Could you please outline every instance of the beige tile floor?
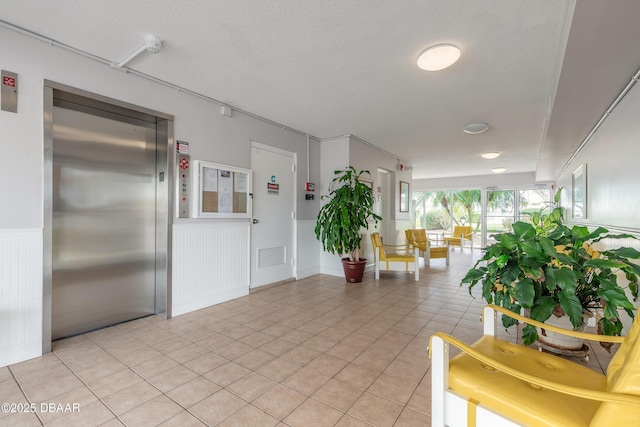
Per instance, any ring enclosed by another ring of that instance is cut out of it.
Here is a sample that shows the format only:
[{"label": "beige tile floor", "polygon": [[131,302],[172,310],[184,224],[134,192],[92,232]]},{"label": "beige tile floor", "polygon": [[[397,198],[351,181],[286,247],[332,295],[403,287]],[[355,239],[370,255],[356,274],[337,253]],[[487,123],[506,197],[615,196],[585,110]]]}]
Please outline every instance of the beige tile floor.
[{"label": "beige tile floor", "polygon": [[[242,298],[168,320],[152,316],[53,343],[53,353],[0,369],[0,402],[16,403],[13,408],[34,407],[36,412],[0,413],[0,425],[38,426],[245,426],[430,426],[430,362],[426,351],[431,333],[444,330],[470,343],[481,335],[480,313],[483,302],[470,296],[466,288],[458,285],[481,251],[453,252],[450,267],[441,259],[433,260],[430,268],[422,269],[420,282],[414,282],[408,273],[383,272],[378,282],[367,272],[362,284],[346,284],[342,278],[320,275],[259,291]],[[608,362],[608,354],[596,347],[588,365],[600,371]],[[503,336],[516,341],[514,332]]]}]

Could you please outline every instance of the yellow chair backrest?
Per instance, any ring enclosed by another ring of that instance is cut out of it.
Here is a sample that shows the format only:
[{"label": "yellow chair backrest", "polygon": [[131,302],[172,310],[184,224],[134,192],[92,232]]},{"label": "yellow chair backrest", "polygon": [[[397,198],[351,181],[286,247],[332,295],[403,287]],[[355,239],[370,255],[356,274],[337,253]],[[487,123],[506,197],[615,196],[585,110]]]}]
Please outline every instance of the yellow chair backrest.
[{"label": "yellow chair backrest", "polygon": [[469,238],[472,233],[472,226],[463,226],[456,225],[454,228],[453,233],[453,237],[462,237]]},{"label": "yellow chair backrest", "polygon": [[382,243],[381,238],[378,232],[375,232],[371,234],[372,245],[374,250],[374,254],[375,254],[375,250],[378,246],[380,249],[380,261],[382,261],[386,260],[386,254]]},{"label": "yellow chair backrest", "polygon": [[[623,393],[633,395],[640,395],[640,321],[635,319],[624,341],[614,355],[607,368],[607,391],[615,393]],[[590,426],[611,425],[636,425],[640,419],[640,407],[623,405],[614,403],[603,402],[600,406],[591,422]]]},{"label": "yellow chair backrest", "polygon": [[405,234],[407,241],[411,246],[416,247],[421,251],[426,251],[427,243],[427,239],[426,230],[422,229],[405,229]]},{"label": "yellow chair backrest", "polygon": [[[610,391],[634,394],[640,394],[640,321],[634,320],[633,324],[625,338],[625,341],[611,359],[607,369],[607,386]],[[630,379],[635,378],[635,387],[628,389]]]}]

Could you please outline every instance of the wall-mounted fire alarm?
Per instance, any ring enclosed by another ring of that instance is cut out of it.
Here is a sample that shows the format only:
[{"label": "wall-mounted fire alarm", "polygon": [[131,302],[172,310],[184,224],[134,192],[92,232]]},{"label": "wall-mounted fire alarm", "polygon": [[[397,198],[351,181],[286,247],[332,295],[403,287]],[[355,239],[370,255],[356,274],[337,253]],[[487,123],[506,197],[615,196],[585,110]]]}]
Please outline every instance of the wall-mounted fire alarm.
[{"label": "wall-mounted fire alarm", "polygon": [[310,182],[307,182],[306,185],[306,191],[312,192],[315,191],[315,184]]}]

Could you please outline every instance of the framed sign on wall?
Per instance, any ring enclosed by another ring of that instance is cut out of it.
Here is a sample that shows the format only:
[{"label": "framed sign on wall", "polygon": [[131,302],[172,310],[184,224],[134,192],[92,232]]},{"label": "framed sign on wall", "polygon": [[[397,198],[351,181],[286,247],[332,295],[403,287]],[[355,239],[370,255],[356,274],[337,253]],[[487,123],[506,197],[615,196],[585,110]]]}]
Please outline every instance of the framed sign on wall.
[{"label": "framed sign on wall", "polygon": [[193,210],[196,217],[205,218],[250,218],[252,214],[251,209],[251,192],[252,170],[227,165],[196,160],[194,170],[194,187],[198,196],[194,198],[196,205]]}]

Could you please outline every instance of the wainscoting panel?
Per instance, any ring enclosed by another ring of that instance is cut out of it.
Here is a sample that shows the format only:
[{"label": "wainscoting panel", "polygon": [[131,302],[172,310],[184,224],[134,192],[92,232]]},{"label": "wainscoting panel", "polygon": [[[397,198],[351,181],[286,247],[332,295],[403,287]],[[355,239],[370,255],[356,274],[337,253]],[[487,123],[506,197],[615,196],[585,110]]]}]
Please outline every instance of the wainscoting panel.
[{"label": "wainscoting panel", "polygon": [[320,254],[322,251],[321,243],[316,239],[314,230],[316,222],[315,220],[299,220],[297,223],[297,243],[298,253],[296,257],[297,261],[296,266],[297,269],[296,276],[298,280],[320,273]]},{"label": "wainscoting panel", "polygon": [[173,224],[172,277],[172,315],[176,316],[249,294],[250,253],[249,238],[250,227],[248,222],[209,222],[200,224]]},{"label": "wainscoting panel", "polygon": [[[636,230],[620,229],[616,229],[609,226],[602,226],[609,230],[610,234],[627,234],[632,235],[637,238],[604,239],[594,244],[593,248],[598,251],[602,251],[616,249],[622,247],[629,247],[640,251],[640,234]],[[627,297],[635,304],[636,308],[640,308],[640,301],[634,301],[628,286],[629,282],[626,278],[624,273],[618,270],[616,273],[617,281],[621,286],[626,287]],[[622,335],[625,335],[628,331],[633,321],[624,310],[620,309],[619,312],[619,317],[624,326]],[[591,231],[595,230],[597,226],[587,225]],[[636,311],[636,316],[639,314]]]},{"label": "wainscoting panel", "polygon": [[0,230],[0,366],[4,366],[42,355],[42,321],[43,299],[43,229],[11,229],[9,230]]}]

